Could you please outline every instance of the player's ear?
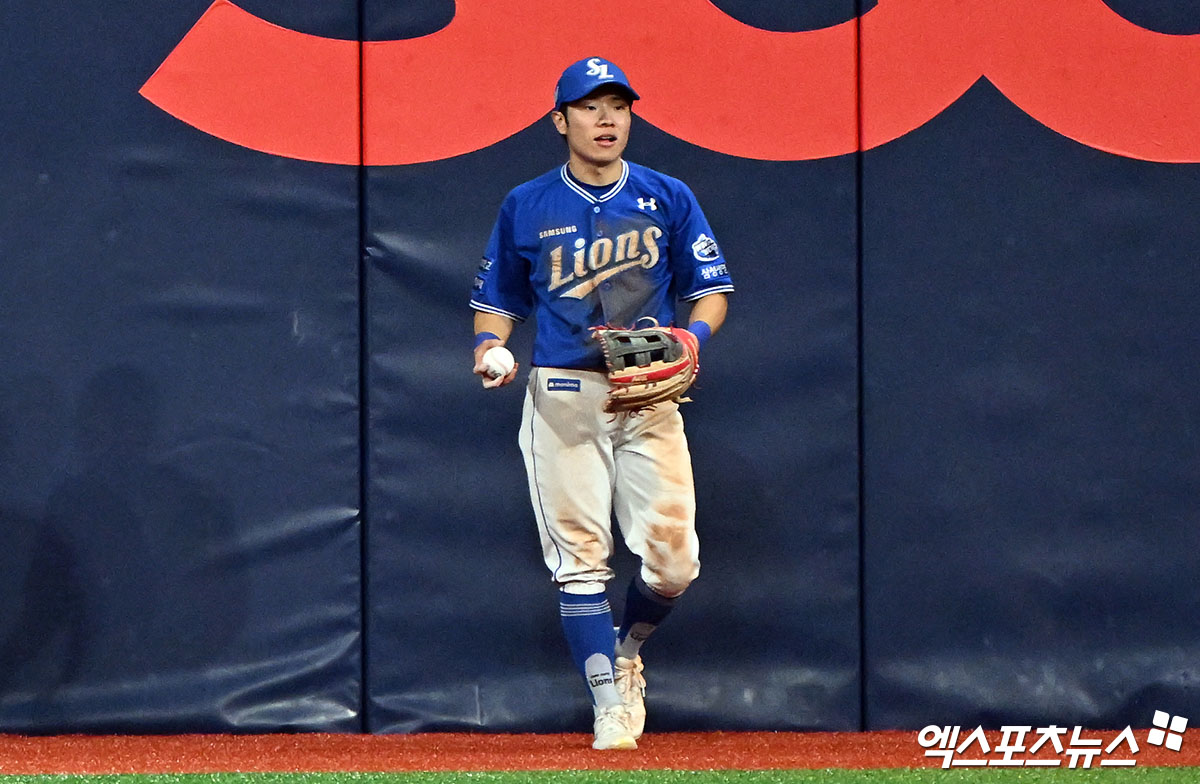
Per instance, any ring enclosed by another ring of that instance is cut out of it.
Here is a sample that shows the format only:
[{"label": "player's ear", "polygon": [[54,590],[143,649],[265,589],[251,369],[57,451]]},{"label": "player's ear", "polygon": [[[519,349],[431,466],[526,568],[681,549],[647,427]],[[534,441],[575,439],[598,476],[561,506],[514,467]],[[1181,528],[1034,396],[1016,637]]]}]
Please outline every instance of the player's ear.
[{"label": "player's ear", "polygon": [[551,119],[557,130],[560,134],[565,136],[567,132],[568,124],[565,114],[561,111],[554,109],[550,114]]}]

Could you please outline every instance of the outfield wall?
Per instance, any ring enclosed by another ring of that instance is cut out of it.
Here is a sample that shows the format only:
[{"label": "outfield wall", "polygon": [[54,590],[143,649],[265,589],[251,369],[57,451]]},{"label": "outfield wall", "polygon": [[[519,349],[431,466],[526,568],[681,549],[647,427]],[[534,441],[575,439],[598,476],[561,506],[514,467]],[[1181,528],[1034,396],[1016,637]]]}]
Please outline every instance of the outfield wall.
[{"label": "outfield wall", "polygon": [[[591,715],[560,635],[554,590],[541,564],[516,441],[522,385],[484,393],[470,372],[469,285],[500,201],[511,187],[562,162],[562,146],[545,117],[557,72],[577,58],[600,53],[622,64],[643,96],[627,157],[687,180],[705,207],[736,282],[728,324],[706,350],[700,384],[685,410],[697,479],[703,574],[647,649],[653,729],[888,729],[940,724],[1146,725],[1155,709],[1200,717],[1198,349],[1200,154],[1200,16],[1187,4],[1132,0],[1045,4],[823,0],[791,6],[735,0],[614,1],[599,9],[555,0],[277,0],[75,3],[8,0],[0,37],[6,115],[0,235],[0,524],[0,732],[579,730]],[[527,364],[531,327],[523,326],[510,344]],[[616,610],[634,564],[622,552]]]}]

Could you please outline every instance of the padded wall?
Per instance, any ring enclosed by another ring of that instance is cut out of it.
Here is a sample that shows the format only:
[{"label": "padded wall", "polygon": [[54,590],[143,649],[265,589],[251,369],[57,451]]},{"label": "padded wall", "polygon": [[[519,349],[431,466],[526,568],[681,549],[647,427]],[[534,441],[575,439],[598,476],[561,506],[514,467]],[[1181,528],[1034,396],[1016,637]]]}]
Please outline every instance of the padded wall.
[{"label": "padded wall", "polygon": [[[857,527],[855,158],[847,155],[807,164],[745,160],[691,146],[638,118],[626,157],[683,178],[693,187],[718,235],[737,285],[726,329],[709,345],[695,402],[684,406],[697,481],[702,574],[645,651],[653,682],[651,729],[751,728],[854,729],[859,724]],[[590,727],[590,704],[562,640],[555,588],[543,564],[516,439],[525,380],[489,393],[471,373],[470,283],[504,195],[519,183],[562,164],[565,152],[547,116],[558,71],[590,52],[585,43],[542,42],[549,78],[518,87],[542,105],[535,125],[495,145],[445,161],[368,169],[370,476],[368,548],[370,728],[377,731],[456,729],[578,731]],[[852,5],[821,4],[765,15],[751,3],[724,2],[721,7],[763,27],[798,30],[853,18]],[[367,6],[368,38],[436,24],[436,8],[424,24],[378,2]],[[456,111],[488,117],[509,111],[505,88],[490,92],[492,103],[463,103]],[[618,614],[634,565],[624,550],[609,599]],[[511,346],[526,369],[533,326],[518,325]],[[769,327],[790,350],[781,360],[762,336]],[[853,95],[845,95],[848,126],[853,129]],[[844,67],[853,69],[854,49],[843,48]]]},{"label": "padded wall", "polygon": [[[1147,726],[1155,709],[1194,717],[1200,710],[1197,628],[1200,466],[1196,429],[1200,383],[1197,356],[1200,230],[1182,206],[1200,203],[1200,168],[1113,155],[1063,137],[1013,104],[1040,109],[997,61],[985,79],[924,127],[864,155],[863,219],[865,724],[872,728],[919,728],[927,724]],[[1189,132],[1179,125],[1139,131],[1104,103],[1109,92],[1087,96],[1095,105],[1090,124],[1069,129],[1097,147],[1115,143],[1119,136],[1162,151]],[[1198,18],[1177,4],[1109,3],[1145,26],[1172,33],[1195,32]],[[1156,54],[1165,82],[1187,84],[1186,62],[1167,56],[1182,40],[1140,33],[1106,53],[1140,49],[1138,64]],[[1056,71],[1088,90],[1082,74],[1106,66],[1063,51]],[[1075,35],[1082,41],[1094,35],[1082,13]],[[1067,130],[1057,115],[1043,113],[1043,120]],[[864,35],[865,58],[877,40]],[[1141,100],[1136,89],[1122,102]]]},{"label": "padded wall", "polygon": [[[567,62],[601,51],[624,65],[643,94],[628,156],[691,183],[717,232],[737,284],[728,324],[706,349],[702,381],[685,410],[697,477],[703,574],[648,648],[652,729],[916,729],[928,723],[1146,725],[1154,710],[1200,716],[1197,688],[1197,316],[1200,180],[1200,20],[1193,3],[1140,0],[754,3],[747,0],[614,0],[595,7],[552,0],[187,0],[88,4],[10,0],[0,6],[0,67],[6,143],[0,153],[0,531],[0,730],[14,732],[585,730],[590,712],[560,635],[554,588],[541,563],[516,438],[522,386],[486,393],[470,373],[469,283],[505,192],[562,161],[562,145],[545,118],[554,79]],[[532,327],[524,324],[512,345],[527,365]],[[622,552],[614,609],[634,565]]]},{"label": "padded wall", "polygon": [[[0,726],[9,731],[351,730],[360,728],[358,311],[356,170],[268,156],[218,140],[172,118],[138,95],[139,87],[206,8],[206,2],[87,4],[14,0],[0,10],[0,72],[4,72],[5,138],[0,186],[6,196],[0,245],[0,368],[0,517],[5,537],[0,560]],[[356,6],[315,1],[254,3],[265,17],[328,34],[354,34]]]}]

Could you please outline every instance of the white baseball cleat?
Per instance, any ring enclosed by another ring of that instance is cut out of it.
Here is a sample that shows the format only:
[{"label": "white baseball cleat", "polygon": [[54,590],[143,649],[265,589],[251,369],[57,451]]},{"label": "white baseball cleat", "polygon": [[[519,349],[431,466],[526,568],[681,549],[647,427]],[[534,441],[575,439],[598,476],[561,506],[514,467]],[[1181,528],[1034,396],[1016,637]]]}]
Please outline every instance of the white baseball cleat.
[{"label": "white baseball cleat", "polygon": [[633,737],[637,739],[643,735],[646,716],[646,711],[644,699],[646,683],[642,673],[644,667],[640,655],[633,660],[618,655],[615,659],[614,674],[615,686],[622,698],[622,703],[629,715],[629,728]]},{"label": "white baseball cleat", "polygon": [[629,716],[625,706],[619,704],[605,708],[594,707],[595,716],[594,723],[594,740],[591,748],[601,750],[632,750],[637,749],[637,743],[629,728]]}]

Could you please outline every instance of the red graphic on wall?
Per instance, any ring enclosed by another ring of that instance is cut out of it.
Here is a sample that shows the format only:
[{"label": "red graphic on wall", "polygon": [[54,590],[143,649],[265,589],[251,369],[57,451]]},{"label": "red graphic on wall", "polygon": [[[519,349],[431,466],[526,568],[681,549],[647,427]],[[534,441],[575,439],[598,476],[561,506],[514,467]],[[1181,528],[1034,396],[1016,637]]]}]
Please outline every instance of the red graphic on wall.
[{"label": "red graphic on wall", "polygon": [[[1200,35],[1177,36],[1146,30],[1117,15],[1101,0],[883,0],[856,20],[813,31],[782,33],[745,26],[705,0],[605,0],[457,0],[453,21],[435,34],[405,40],[362,43],[307,35],[270,24],[224,0],[216,0],[140,90],[144,97],[182,121],[232,143],[280,156],[341,164],[398,165],[449,158],[489,146],[529,126],[549,112],[553,84],[565,64],[599,53],[621,64],[639,90],[638,115],[659,128],[694,144],[734,156],[771,160],[811,160],[877,147],[924,125],[983,77],[1037,121],[1078,142],[1122,156],[1162,162],[1200,162]],[[604,30],[601,38],[566,35],[565,30]]]}]

